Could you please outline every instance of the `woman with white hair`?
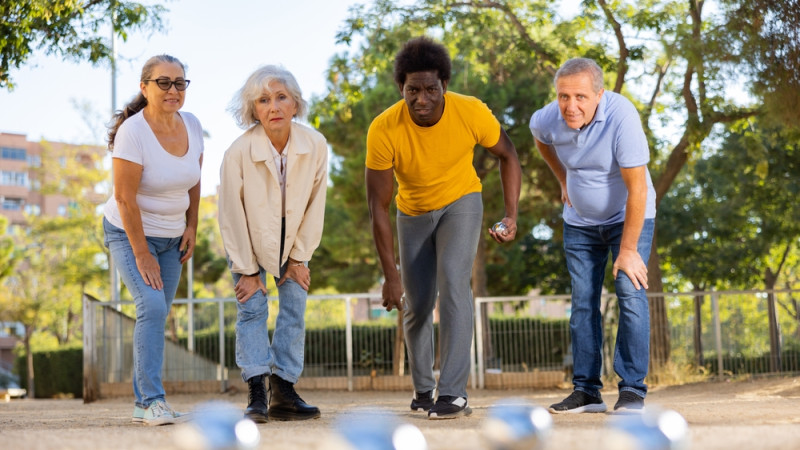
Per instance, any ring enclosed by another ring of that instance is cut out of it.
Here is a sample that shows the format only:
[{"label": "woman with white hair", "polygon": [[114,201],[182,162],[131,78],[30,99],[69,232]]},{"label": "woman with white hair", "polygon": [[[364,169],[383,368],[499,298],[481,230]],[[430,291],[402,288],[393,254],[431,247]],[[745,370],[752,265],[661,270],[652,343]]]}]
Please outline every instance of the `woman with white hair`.
[{"label": "woman with white hair", "polygon": [[[249,388],[249,398],[245,416],[259,423],[273,420],[302,420],[320,417],[319,409],[304,402],[293,389],[303,369],[305,330],[304,316],[311,277],[308,263],[321,240],[327,185],[327,142],[320,133],[292,119],[306,115],[307,107],[294,76],[282,67],[267,65],[256,70],[237,93],[230,108],[239,125],[247,130],[226,150],[221,168],[221,182],[219,192],[219,224],[235,287],[238,311],[236,329],[236,361]],[[267,328],[268,308],[266,273],[274,277],[278,290],[279,310],[271,343]],[[265,377],[269,380],[270,397],[267,401]]]}]

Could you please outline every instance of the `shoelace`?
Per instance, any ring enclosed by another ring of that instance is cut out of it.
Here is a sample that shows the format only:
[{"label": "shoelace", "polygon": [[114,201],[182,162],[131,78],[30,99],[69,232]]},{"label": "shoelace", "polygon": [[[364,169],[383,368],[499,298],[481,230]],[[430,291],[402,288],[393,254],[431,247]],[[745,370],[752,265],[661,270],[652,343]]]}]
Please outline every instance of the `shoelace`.
[{"label": "shoelace", "polygon": [[280,391],[281,395],[285,398],[289,400],[302,400],[293,388],[293,385],[285,380],[279,379],[277,386]]},{"label": "shoelace", "polygon": [[159,417],[164,415],[168,415],[174,417],[174,413],[166,403],[162,401],[156,401],[152,406],[151,404],[151,409],[153,417]]},{"label": "shoelace", "polygon": [[251,404],[257,401],[264,403],[268,402],[267,401],[266,389],[262,385],[262,389],[251,389],[249,395],[249,400]]}]

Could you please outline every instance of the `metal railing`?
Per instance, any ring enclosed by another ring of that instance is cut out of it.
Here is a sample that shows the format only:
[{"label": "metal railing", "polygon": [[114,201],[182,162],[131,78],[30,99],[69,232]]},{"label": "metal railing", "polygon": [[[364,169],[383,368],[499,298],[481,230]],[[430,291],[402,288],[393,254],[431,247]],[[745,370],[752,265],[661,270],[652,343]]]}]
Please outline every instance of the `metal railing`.
[{"label": "metal railing", "polygon": [[[651,301],[664,301],[667,313],[666,330],[652,323],[652,334],[666,338],[652,359],[660,362],[649,377],[663,377],[663,371],[722,375],[748,373],[800,372],[800,316],[796,311],[800,290],[667,293],[650,294]],[[483,389],[487,374],[504,373],[564,372],[567,377],[571,366],[569,327],[570,301],[567,295],[476,298],[471,385]],[[405,357],[395,362],[396,313],[387,314],[380,306],[380,294],[309,295],[306,319],[307,333],[304,377],[347,377],[347,389],[354,390],[353,377],[367,374],[377,376],[407,373]],[[167,326],[168,344],[165,357],[164,381],[216,380],[221,390],[226,390],[232,372],[237,372],[234,359],[236,310],[235,298],[175,299],[173,311],[186,304],[184,313],[173,315]],[[99,302],[85,295],[84,306],[84,361],[85,393],[104,383],[129,381],[131,376],[133,319],[124,313],[133,314],[132,301]],[[604,372],[609,378],[617,323],[615,294],[609,293],[602,296],[604,324]],[[767,302],[771,300],[776,306],[777,337],[770,330]],[[278,311],[278,300],[271,300],[268,327],[272,331]]]}]

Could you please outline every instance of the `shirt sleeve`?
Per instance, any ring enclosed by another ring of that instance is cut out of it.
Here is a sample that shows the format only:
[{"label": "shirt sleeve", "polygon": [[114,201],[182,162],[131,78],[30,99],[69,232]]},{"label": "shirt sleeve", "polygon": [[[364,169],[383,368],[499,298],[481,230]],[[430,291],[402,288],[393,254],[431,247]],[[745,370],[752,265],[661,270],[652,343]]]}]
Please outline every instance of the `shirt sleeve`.
[{"label": "shirt sleeve", "polygon": [[121,124],[117,131],[114,141],[114,148],[112,153],[112,157],[126,160],[140,165],[144,165],[143,146],[141,140],[141,133],[137,132],[139,128],[135,126],[133,122],[136,118],[130,118]]},{"label": "shirt sleeve", "polygon": [[546,145],[552,145],[553,141],[551,135],[545,131],[547,129],[542,122],[543,122],[544,109],[541,109],[533,113],[530,120],[529,127],[531,131],[534,138],[539,141]]},{"label": "shirt sleeve", "polygon": [[367,136],[367,140],[366,159],[365,164],[367,168],[375,170],[386,170],[392,168],[394,163],[394,147],[391,143],[391,140],[385,126],[384,122],[379,120],[380,117],[373,121],[369,128]]},{"label": "shirt sleeve", "polygon": [[476,129],[478,133],[476,137],[477,142],[483,147],[488,148],[495,146],[499,142],[500,136],[500,131],[501,127],[499,122],[487,105],[481,101],[477,101],[475,118],[477,119],[476,125]]},{"label": "shirt sleeve", "polygon": [[648,142],[642,126],[639,114],[635,107],[631,103],[626,101],[621,106],[619,111],[622,119],[616,122],[618,127],[616,139],[615,155],[618,165],[622,168],[631,168],[645,165],[649,162],[650,156]]}]

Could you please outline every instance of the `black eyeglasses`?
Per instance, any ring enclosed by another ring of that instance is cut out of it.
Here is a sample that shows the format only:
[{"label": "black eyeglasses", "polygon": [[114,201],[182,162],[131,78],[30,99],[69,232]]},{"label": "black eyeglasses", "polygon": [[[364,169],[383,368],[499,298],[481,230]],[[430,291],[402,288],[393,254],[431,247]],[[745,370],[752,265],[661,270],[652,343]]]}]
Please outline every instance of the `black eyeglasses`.
[{"label": "black eyeglasses", "polygon": [[177,79],[173,81],[167,78],[159,78],[157,79],[150,79],[142,80],[146,82],[154,81],[161,90],[167,91],[174,85],[178,91],[185,91],[190,83],[190,80]]}]

